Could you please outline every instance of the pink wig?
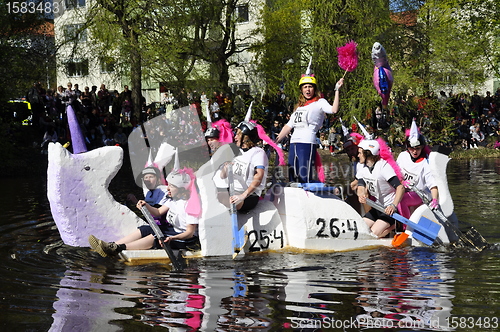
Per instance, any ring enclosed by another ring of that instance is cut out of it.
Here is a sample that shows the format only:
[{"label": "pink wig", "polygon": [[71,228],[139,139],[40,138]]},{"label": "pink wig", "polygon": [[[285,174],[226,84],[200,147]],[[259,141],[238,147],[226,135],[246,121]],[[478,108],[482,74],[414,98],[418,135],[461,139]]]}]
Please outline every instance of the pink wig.
[{"label": "pink wig", "polygon": [[198,218],[202,215],[202,210],[200,198],[196,186],[196,178],[192,169],[193,168],[184,168],[176,171],[181,174],[183,173],[189,175],[191,181],[188,187],[190,194],[186,208],[186,212],[190,215],[194,216],[194,217]]},{"label": "pink wig", "polygon": [[222,119],[212,123],[212,127],[216,128],[218,129],[220,133],[219,138],[219,142],[222,143],[233,143],[233,132],[230,124],[227,120],[223,119]]},{"label": "pink wig", "polygon": [[403,181],[403,177],[400,168],[394,159],[391,151],[384,140],[382,138],[378,138],[376,139],[380,146],[379,154],[381,158],[385,160],[394,170],[397,176],[401,182]]},{"label": "pink wig", "polygon": [[356,145],[358,145],[364,138],[365,137],[361,135],[361,134],[353,132],[353,133],[350,134],[350,135],[353,139],[354,140]]},{"label": "pink wig", "polygon": [[284,155],[282,149],[277,146],[275,142],[272,141],[266,133],[263,127],[253,120],[250,120],[251,123],[255,124],[258,134],[259,138],[266,142],[268,144],[272,146],[278,154],[279,158],[279,165],[282,166],[286,165]]}]

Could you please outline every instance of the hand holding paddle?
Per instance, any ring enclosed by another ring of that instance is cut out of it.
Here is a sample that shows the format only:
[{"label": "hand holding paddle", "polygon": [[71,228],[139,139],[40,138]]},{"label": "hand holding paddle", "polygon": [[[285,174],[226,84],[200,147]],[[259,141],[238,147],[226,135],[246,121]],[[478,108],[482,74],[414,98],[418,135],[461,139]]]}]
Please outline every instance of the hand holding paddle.
[{"label": "hand holding paddle", "polygon": [[[144,216],[149,225],[152,229],[157,239],[166,252],[175,270],[180,270],[184,269],[184,265],[175,255],[169,243],[165,241],[165,236],[154,219],[149,212],[146,207],[146,206],[141,204],[139,208]],[[134,196],[135,202],[133,203],[137,204],[138,200]],[[133,199],[130,200],[133,201]]]},{"label": "hand holding paddle", "polygon": [[[435,223],[427,218],[423,217],[419,220],[419,223],[415,223],[397,213],[392,213],[391,217],[407,225],[410,231],[413,230],[413,238],[424,243],[428,245],[432,245],[436,239],[439,231],[441,229],[441,225]],[[367,198],[366,203],[381,212],[385,213],[385,208],[379,204]]]}]

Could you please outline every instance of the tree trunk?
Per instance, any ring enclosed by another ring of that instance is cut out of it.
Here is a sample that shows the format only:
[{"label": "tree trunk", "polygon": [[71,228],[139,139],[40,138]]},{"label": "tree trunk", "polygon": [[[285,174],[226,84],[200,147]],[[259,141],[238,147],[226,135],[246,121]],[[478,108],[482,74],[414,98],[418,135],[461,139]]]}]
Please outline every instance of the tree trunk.
[{"label": "tree trunk", "polygon": [[131,31],[131,50],[130,55],[131,59],[130,66],[130,75],[133,107],[133,113],[139,121],[141,117],[142,105],[142,60],[141,55],[139,49],[138,35]]}]

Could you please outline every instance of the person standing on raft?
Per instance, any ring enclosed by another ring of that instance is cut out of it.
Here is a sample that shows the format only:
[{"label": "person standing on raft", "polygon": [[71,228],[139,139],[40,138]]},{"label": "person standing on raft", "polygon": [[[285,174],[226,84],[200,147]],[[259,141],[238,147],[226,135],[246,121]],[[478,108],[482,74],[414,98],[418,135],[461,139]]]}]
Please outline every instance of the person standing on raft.
[{"label": "person standing on raft", "polygon": [[329,104],[327,100],[321,97],[317,85],[317,81],[310,69],[311,61],[305,75],[303,75],[299,81],[300,94],[298,103],[297,103],[288,123],[283,128],[277,137],[276,142],[283,140],[293,129],[294,131],[291,137],[290,144],[288,161],[289,167],[289,180],[292,182],[306,183],[313,182],[313,167],[317,166],[315,161],[317,157],[316,138],[317,133],[322,126],[325,118],[325,113],[332,114],[337,113],[339,109],[339,90],[343,83],[343,78],[336,83],[335,90],[335,96],[333,106]]}]

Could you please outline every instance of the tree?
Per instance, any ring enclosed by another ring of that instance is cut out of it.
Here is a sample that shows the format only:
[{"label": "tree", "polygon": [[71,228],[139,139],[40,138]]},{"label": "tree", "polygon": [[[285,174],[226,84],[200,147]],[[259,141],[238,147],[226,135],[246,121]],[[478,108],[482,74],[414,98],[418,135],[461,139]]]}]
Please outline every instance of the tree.
[{"label": "tree", "polygon": [[[19,8],[14,8],[11,1],[0,0],[1,11],[0,12],[0,56],[1,60],[0,65],[0,100],[3,101],[12,98],[23,97],[34,82],[40,82],[48,88],[55,75],[55,67],[53,63],[55,51],[52,40],[53,34],[51,21],[44,16],[44,12],[37,11],[22,13]],[[46,2],[42,0],[32,2],[37,6],[41,5],[43,11]]]},{"label": "tree", "polygon": [[297,92],[297,85],[300,74],[300,64],[302,56],[301,52],[304,44],[304,39],[300,37],[303,31],[301,19],[303,9],[306,1],[276,0],[267,4],[262,11],[262,19],[256,33],[264,35],[264,38],[259,42],[254,44],[254,48],[256,57],[255,60],[258,65],[260,75],[264,76],[266,87],[270,94],[273,95],[281,88],[287,96],[294,96]]},{"label": "tree", "polygon": [[344,115],[355,115],[360,119],[364,119],[370,113],[366,110],[373,108],[381,100],[372,84],[373,70],[374,66],[371,60],[371,49],[374,42],[378,41],[385,47],[391,60],[391,53],[393,45],[390,41],[392,36],[391,30],[394,24],[390,17],[389,2],[385,0],[371,1],[369,7],[365,1],[358,0],[352,1],[331,1],[315,0],[310,3],[310,14],[311,26],[309,34],[310,38],[308,49],[313,55],[314,70],[320,80],[319,84],[323,91],[333,90],[337,81],[343,76],[344,72],[338,65],[337,48],[353,39],[358,45],[359,65],[353,72],[347,73],[345,77],[345,85],[342,89],[342,104],[341,108]]}]

